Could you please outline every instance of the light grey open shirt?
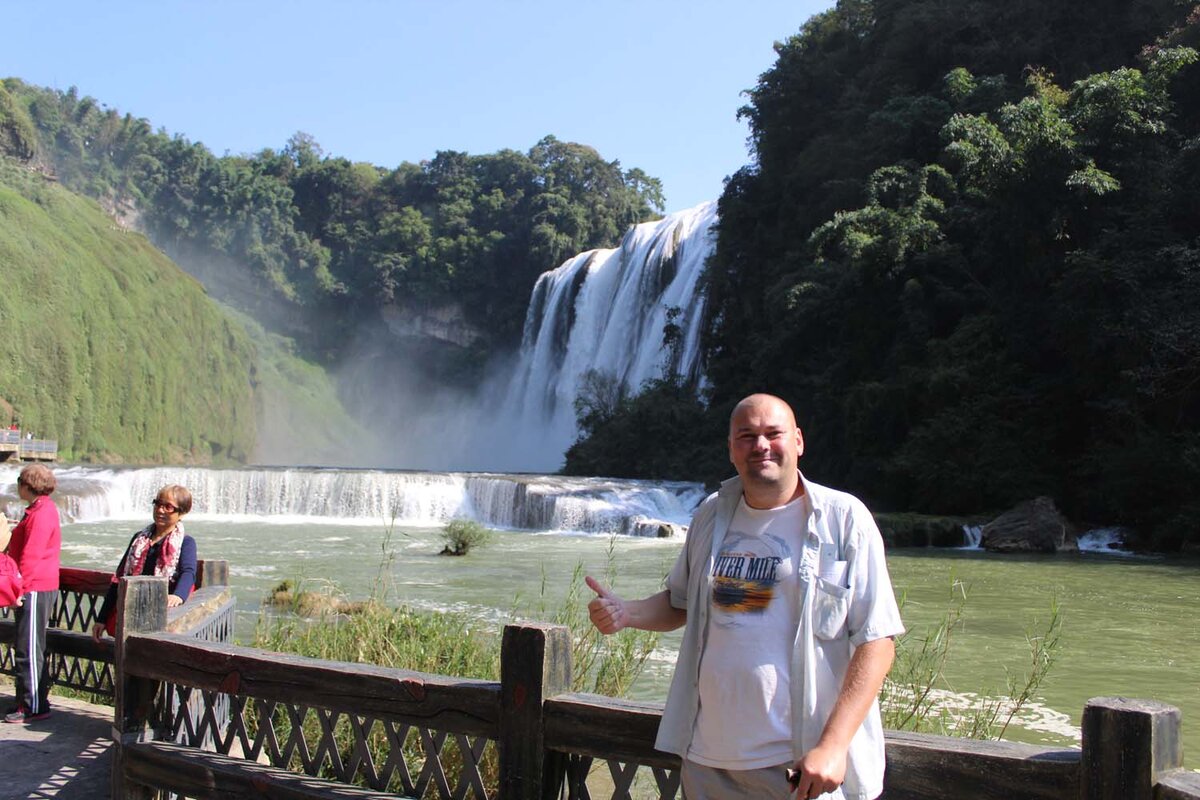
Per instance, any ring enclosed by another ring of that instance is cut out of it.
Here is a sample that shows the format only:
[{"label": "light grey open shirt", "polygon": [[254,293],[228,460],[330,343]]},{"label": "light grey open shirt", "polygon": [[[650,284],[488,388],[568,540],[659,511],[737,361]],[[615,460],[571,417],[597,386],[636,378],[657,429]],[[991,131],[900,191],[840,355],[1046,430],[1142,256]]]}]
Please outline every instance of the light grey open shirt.
[{"label": "light grey open shirt", "polygon": [[[854,648],[873,640],[902,634],[904,630],[888,573],[881,535],[867,507],[854,496],[810,482],[800,476],[809,510],[799,567],[802,603],[791,663],[793,758],[798,759],[816,744],[836,701]],[[698,682],[700,660],[706,637],[712,582],[712,566],[743,493],[739,477],[724,482],[719,491],[706,499],[694,515],[684,548],[666,580],[671,606],[687,610],[687,622],[656,743],[658,750],[686,756],[699,708]],[[873,800],[883,791],[884,738],[877,700],[850,744],[843,794],[848,800]],[[821,544],[835,547],[837,561],[844,561],[844,579],[835,583],[821,577]]]}]

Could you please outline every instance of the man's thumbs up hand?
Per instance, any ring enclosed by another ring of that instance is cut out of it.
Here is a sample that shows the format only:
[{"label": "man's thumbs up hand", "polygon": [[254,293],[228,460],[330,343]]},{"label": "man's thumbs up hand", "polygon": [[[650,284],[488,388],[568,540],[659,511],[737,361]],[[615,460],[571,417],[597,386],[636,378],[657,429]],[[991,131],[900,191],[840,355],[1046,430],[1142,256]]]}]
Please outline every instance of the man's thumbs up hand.
[{"label": "man's thumbs up hand", "polygon": [[603,634],[613,634],[627,627],[630,619],[624,601],[599,582],[590,576],[585,576],[586,585],[598,595],[590,601],[588,605],[589,617],[594,626]]}]

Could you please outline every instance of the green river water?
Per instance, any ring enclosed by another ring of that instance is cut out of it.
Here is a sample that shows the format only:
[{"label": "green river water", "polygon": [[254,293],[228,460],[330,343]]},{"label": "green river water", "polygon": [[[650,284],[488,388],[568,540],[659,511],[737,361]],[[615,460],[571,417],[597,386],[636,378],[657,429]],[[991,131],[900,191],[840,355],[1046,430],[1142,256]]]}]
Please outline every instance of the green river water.
[{"label": "green river water", "polygon": [[[936,623],[947,609],[955,580],[968,587],[968,598],[947,671],[945,702],[952,704],[974,693],[1004,693],[1007,669],[1022,672],[1028,663],[1027,630],[1046,620],[1055,601],[1064,617],[1062,649],[1031,710],[1005,738],[1070,746],[1078,745],[1078,727],[1084,703],[1091,697],[1116,695],[1166,701],[1183,710],[1185,764],[1200,767],[1200,561],[1101,555],[1041,557],[1001,556],[966,550],[890,550],[889,565],[908,628],[919,632]],[[465,611],[500,624],[513,618],[514,610],[535,607],[543,593],[553,602],[564,596],[577,563],[600,577],[611,568],[618,593],[637,597],[657,591],[682,542],[673,540],[499,531],[488,545],[460,558],[441,557],[438,528],[393,528],[389,537],[384,526],[293,520],[289,521],[191,517],[186,527],[198,540],[201,557],[228,559],[239,606],[239,639],[248,640],[265,593],[283,578],[300,579],[312,588],[331,581],[351,598],[366,597],[377,579],[385,551],[392,550],[395,557],[387,576],[395,601],[421,607]],[[108,521],[64,525],[64,565],[111,569],[138,523]],[[664,637],[659,652],[633,692],[638,699],[663,700],[678,635]]]}]

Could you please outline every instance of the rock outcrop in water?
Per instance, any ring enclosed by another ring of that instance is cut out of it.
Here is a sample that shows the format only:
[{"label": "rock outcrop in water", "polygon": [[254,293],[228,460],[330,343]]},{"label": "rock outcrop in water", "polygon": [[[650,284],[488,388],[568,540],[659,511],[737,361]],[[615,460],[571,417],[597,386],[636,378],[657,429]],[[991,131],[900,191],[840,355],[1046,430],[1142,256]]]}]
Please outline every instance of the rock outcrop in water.
[{"label": "rock outcrop in water", "polygon": [[1078,550],[1077,535],[1075,528],[1059,511],[1050,497],[1039,497],[1023,503],[1004,513],[984,526],[981,535],[981,546],[986,550],[994,552],[1030,552],[1041,553],[1074,552]]}]

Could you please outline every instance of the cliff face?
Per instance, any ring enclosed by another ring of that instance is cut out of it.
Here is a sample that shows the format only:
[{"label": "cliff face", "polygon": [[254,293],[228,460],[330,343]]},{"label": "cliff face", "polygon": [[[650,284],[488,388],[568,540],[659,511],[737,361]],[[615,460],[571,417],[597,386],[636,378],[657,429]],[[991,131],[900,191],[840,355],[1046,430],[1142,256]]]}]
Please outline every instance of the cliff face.
[{"label": "cliff face", "polygon": [[430,340],[434,343],[466,348],[484,336],[483,332],[469,323],[461,305],[456,303],[427,308],[404,307],[393,305],[384,307],[379,314],[389,333],[399,339]]}]

